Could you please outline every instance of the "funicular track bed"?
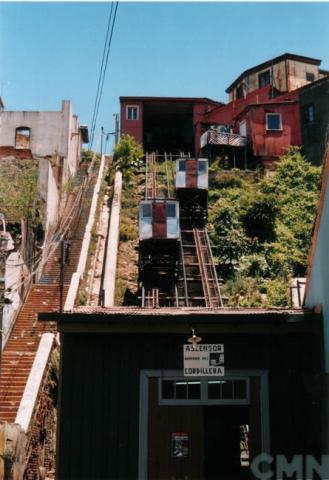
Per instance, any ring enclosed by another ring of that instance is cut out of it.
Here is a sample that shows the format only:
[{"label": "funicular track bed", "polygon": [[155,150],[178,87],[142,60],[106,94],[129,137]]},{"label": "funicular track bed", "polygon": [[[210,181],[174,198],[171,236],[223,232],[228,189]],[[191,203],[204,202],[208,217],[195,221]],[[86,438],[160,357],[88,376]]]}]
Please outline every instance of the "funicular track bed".
[{"label": "funicular track bed", "polygon": [[[205,228],[207,201],[203,204],[198,204],[198,198],[206,199],[203,187],[202,196],[198,194],[198,179],[193,179],[193,175],[197,176],[199,171],[198,160],[183,155],[176,157],[166,154],[162,156],[153,153],[146,156],[145,200],[140,211],[141,218],[147,218],[152,230],[151,237],[147,241],[143,239],[140,225],[139,299],[142,307],[148,308],[171,307],[200,307],[219,308],[223,306],[215,265],[207,232]],[[177,239],[169,229],[171,203],[179,204],[179,214],[175,214],[179,221],[179,226],[177,230]],[[180,189],[179,194],[181,201],[177,203],[177,185],[176,176],[180,168],[185,168],[186,180],[193,188]],[[186,162],[186,165],[182,167],[178,162]],[[191,172],[186,172],[186,167],[191,168]],[[144,215],[142,208],[149,212]],[[186,206],[184,199],[188,199]]]}]

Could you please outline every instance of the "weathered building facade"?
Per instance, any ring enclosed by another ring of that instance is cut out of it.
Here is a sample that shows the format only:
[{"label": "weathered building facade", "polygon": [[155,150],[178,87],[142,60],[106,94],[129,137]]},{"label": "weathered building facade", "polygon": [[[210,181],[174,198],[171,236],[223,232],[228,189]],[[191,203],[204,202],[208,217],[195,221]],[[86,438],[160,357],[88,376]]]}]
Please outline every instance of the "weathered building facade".
[{"label": "weathered building facade", "polygon": [[281,94],[295,90],[303,86],[318,80],[328,75],[329,72],[319,68],[321,60],[289,53],[284,54],[262,63],[245,71],[228,87],[226,91],[229,95],[229,102],[244,97],[251,92],[267,85],[271,85],[271,94],[272,98]]},{"label": "weathered building facade", "polygon": [[[183,150],[199,156],[201,150],[203,155],[223,160],[223,164],[230,167],[249,168],[261,163],[267,171],[273,169],[275,161],[283,154],[288,147],[304,145],[304,152],[313,164],[320,164],[323,156],[329,108],[327,98],[328,72],[319,68],[322,60],[287,53],[244,71],[226,90],[229,95],[229,102],[225,104],[208,99],[149,97],[121,97],[121,133],[133,135],[143,145],[146,151],[151,151],[155,146],[161,151],[170,148],[173,154]],[[161,142],[161,138],[169,139],[167,143]]]},{"label": "weathered building facade", "polygon": [[[63,101],[61,111],[0,111],[0,161],[2,182],[10,184],[20,177],[22,189],[27,198],[16,199],[15,194],[20,195],[20,191],[11,191],[10,201],[14,204],[24,203],[29,196],[32,205],[27,208],[31,210],[31,216],[26,211],[22,217],[17,216],[15,208],[8,209],[6,204],[2,207],[1,202],[6,203],[2,195],[0,206],[0,213],[10,212],[5,219],[9,231],[19,231],[19,240],[8,257],[5,274],[6,294],[7,302],[3,312],[3,348],[7,342],[12,323],[29,286],[28,280],[30,273],[35,270],[35,260],[38,256],[43,242],[43,256],[47,255],[47,246],[58,225],[61,211],[67,199],[66,187],[77,171],[80,161],[82,143],[88,142],[88,128],[80,125],[77,115],[73,115],[70,101]],[[24,183],[24,175],[30,179],[30,186]],[[2,184],[2,192],[7,191]],[[35,183],[36,187],[32,198]],[[30,217],[35,218],[33,223]]]},{"label": "weathered building facade", "polygon": [[26,160],[33,158],[37,159],[39,166],[39,192],[46,205],[47,211],[45,225],[46,230],[55,224],[58,218],[61,190],[70,177],[76,173],[79,164],[82,144],[88,142],[88,129],[84,126],[80,126],[78,117],[72,113],[71,102],[63,100],[61,111],[0,111],[0,161],[14,161],[18,158]]},{"label": "weathered building facade", "polygon": [[[147,479],[168,478],[209,479],[222,478],[226,480],[250,478],[250,463],[261,453],[288,455],[300,454],[319,455],[323,450],[323,398],[321,394],[321,380],[323,376],[323,357],[321,348],[321,317],[310,312],[246,310],[158,309],[115,308],[111,309],[80,307],[71,313],[39,315],[44,320],[57,320],[62,339],[61,384],[57,478],[66,480],[78,478],[117,479]],[[225,377],[184,377],[183,345],[191,334],[192,326],[205,344],[225,344]],[[244,463],[240,435],[245,425],[249,427],[248,442],[249,459]],[[175,457],[173,441],[184,436],[186,450],[182,458]]]},{"label": "weathered building facade", "polygon": [[328,140],[329,112],[329,77],[326,77],[299,90],[299,100],[301,123],[301,131],[303,151],[307,159],[316,165],[321,165],[323,161]]}]

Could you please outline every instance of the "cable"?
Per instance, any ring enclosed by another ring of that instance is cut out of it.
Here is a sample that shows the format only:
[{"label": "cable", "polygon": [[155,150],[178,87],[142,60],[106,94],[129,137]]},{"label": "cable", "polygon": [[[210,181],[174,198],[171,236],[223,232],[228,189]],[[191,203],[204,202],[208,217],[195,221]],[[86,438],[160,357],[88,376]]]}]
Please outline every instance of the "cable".
[{"label": "cable", "polygon": [[104,44],[102,59],[101,66],[99,74],[98,83],[96,91],[96,96],[94,106],[93,114],[90,131],[90,141],[89,148],[91,147],[93,140],[94,133],[96,120],[96,107],[98,99],[98,97],[100,89],[101,79],[103,72],[104,63],[106,54],[106,47],[108,43],[108,37],[110,29],[112,15],[113,9],[113,1],[111,4],[111,8],[108,20],[107,29]]},{"label": "cable", "polygon": [[106,55],[105,64],[102,77],[100,83],[100,88],[98,98],[98,100],[95,105],[95,115],[94,124],[92,132],[92,141],[93,141],[96,124],[99,111],[100,104],[103,92],[104,83],[108,64],[110,49],[112,41],[113,32],[116,18],[117,10],[118,6],[118,2],[116,2],[115,7],[110,36]]},{"label": "cable", "polygon": [[118,2],[116,2],[113,20],[112,23],[111,31],[110,36],[109,43],[106,56],[104,71],[103,77],[102,78],[100,91],[96,112],[95,122],[95,126],[96,126],[96,122],[98,115],[101,98],[102,96],[104,83],[108,64],[109,56],[112,40],[113,33],[116,17],[118,5]]},{"label": "cable", "polygon": [[[107,69],[108,65],[109,57],[111,47],[114,28],[117,12],[118,5],[118,1],[112,2],[111,7],[110,15],[109,16],[107,30],[104,45],[102,60],[99,76],[94,107],[92,121],[91,125],[90,138],[89,149],[91,149],[93,142],[94,138],[94,134],[97,121],[100,104],[102,96],[104,83]],[[113,9],[113,5],[115,5],[114,9],[114,13],[112,17]]]}]

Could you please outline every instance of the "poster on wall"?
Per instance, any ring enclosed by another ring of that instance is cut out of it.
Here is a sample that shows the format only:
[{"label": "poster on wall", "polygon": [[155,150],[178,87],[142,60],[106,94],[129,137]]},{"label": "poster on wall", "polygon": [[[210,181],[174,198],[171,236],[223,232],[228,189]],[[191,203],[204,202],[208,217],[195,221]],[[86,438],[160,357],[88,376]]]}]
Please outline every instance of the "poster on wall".
[{"label": "poster on wall", "polygon": [[175,458],[186,457],[188,457],[189,453],[189,434],[186,432],[172,432],[171,435],[171,456]]}]

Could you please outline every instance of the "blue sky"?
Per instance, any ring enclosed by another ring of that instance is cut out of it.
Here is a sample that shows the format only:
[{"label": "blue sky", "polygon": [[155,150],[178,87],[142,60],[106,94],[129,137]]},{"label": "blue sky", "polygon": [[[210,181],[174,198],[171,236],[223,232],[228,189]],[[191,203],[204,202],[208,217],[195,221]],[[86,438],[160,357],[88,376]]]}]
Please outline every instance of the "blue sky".
[{"label": "blue sky", "polygon": [[[106,131],[113,131],[113,113],[119,111],[119,95],[178,96],[204,96],[223,101],[227,100],[225,89],[245,69],[285,52],[289,52],[323,59],[322,67],[329,70],[329,3],[281,3],[240,3],[202,2],[196,3],[120,2],[118,10],[110,58],[99,115],[97,132],[102,124]],[[0,7],[0,83],[3,99],[8,110],[60,110],[61,99],[70,99],[81,123],[91,124],[91,120],[110,4],[105,2],[13,3],[1,2]]]}]

